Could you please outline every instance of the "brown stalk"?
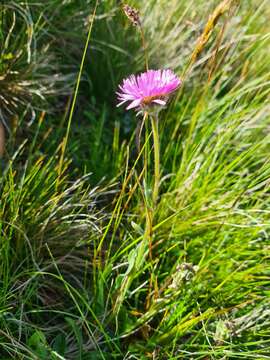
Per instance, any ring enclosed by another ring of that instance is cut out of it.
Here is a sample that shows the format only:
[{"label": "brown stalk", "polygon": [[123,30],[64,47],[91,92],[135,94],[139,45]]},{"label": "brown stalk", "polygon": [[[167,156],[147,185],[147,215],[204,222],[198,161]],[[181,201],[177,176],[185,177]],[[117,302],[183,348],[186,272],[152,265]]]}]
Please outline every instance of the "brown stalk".
[{"label": "brown stalk", "polygon": [[210,15],[208,20],[204,28],[204,30],[202,34],[198,39],[194,50],[193,50],[189,64],[184,73],[185,76],[189,71],[191,67],[196,61],[199,55],[200,55],[208,41],[216,24],[221,16],[228,11],[229,11],[232,5],[237,0],[223,0],[215,9],[211,15]]},{"label": "brown stalk", "polygon": [[135,8],[121,2],[121,5],[124,12],[127,17],[133,25],[134,26],[138,28],[140,32],[142,44],[143,49],[145,58],[145,62],[146,72],[148,69],[148,56],[147,49],[144,32],[140,16],[139,10],[138,10]]}]

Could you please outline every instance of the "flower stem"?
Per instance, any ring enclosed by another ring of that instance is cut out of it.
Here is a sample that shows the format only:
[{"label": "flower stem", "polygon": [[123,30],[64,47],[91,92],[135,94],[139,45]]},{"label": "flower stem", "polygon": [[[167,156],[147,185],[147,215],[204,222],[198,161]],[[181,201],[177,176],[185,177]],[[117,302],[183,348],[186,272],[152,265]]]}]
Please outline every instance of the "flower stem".
[{"label": "flower stem", "polygon": [[145,38],[144,31],[142,25],[140,25],[140,31],[142,43],[144,53],[145,61],[145,66],[147,72],[149,68],[148,61],[148,54]]},{"label": "flower stem", "polygon": [[153,135],[154,151],[154,183],[152,199],[153,203],[153,207],[157,206],[156,205],[159,193],[160,173],[160,147],[159,143],[158,122],[158,117],[151,116],[151,122]]}]

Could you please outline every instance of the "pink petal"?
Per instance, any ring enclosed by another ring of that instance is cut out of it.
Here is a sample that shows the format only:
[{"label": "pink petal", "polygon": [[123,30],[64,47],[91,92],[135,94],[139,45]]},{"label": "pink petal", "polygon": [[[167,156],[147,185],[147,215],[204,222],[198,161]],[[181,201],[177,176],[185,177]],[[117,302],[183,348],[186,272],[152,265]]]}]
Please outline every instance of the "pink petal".
[{"label": "pink petal", "polygon": [[128,110],[139,106],[141,102],[141,100],[139,99],[132,101],[128,107],[126,109]]},{"label": "pink petal", "polygon": [[160,100],[161,99],[156,99],[152,101],[158,104],[163,105],[163,106],[166,105],[166,101]]},{"label": "pink petal", "polygon": [[118,107],[125,103],[125,102],[129,100],[124,100],[122,101],[116,105]]},{"label": "pink petal", "polygon": [[143,73],[136,75],[132,75],[124,79],[121,85],[119,85],[119,89],[117,93],[120,104],[116,105],[119,106],[127,101],[129,102],[127,109],[139,107],[142,103],[143,98],[153,97],[156,100],[152,100],[152,102],[162,106],[166,105],[166,101],[161,99],[166,98],[178,89],[181,85],[181,80],[172,70],[168,69],[163,70],[149,70]]}]

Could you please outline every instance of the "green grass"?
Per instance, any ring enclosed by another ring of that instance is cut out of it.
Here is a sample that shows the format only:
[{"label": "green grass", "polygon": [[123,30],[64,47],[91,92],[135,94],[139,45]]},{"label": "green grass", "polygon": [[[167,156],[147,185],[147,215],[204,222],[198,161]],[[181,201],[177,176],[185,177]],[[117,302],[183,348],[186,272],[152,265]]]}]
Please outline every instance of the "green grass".
[{"label": "green grass", "polygon": [[140,9],[146,38],[150,67],[171,67],[185,79],[183,86],[160,118],[161,162],[160,194],[153,212],[152,237],[152,255],[145,235],[154,180],[153,148],[150,125],[147,120],[141,141],[141,153],[136,150],[136,127],[139,119],[133,113],[115,108],[115,89],[121,78],[144,68],[144,55],[140,43],[140,35],[124,16],[116,2],[108,0],[99,3],[91,30],[95,1],[51,0],[43,3],[30,0],[20,3],[3,1],[1,6],[0,113],[7,135],[6,150],[0,166],[0,359],[79,359],[270,359],[269,248],[270,111],[269,106],[270,67],[269,62],[270,35],[268,26],[270,15],[267,1],[232,2],[232,8],[218,19],[204,48],[190,64],[190,59],[209,16],[220,1],[171,1],[129,2]]}]

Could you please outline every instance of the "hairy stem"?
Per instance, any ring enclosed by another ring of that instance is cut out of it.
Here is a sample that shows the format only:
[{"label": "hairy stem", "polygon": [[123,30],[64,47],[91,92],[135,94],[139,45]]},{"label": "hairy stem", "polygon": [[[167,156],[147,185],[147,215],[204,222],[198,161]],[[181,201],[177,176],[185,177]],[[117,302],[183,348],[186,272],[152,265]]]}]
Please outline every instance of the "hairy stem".
[{"label": "hairy stem", "polygon": [[152,199],[153,203],[153,207],[157,206],[156,205],[159,193],[160,173],[160,147],[159,143],[158,124],[158,117],[151,116],[151,122],[153,135],[154,151],[154,183]]}]

